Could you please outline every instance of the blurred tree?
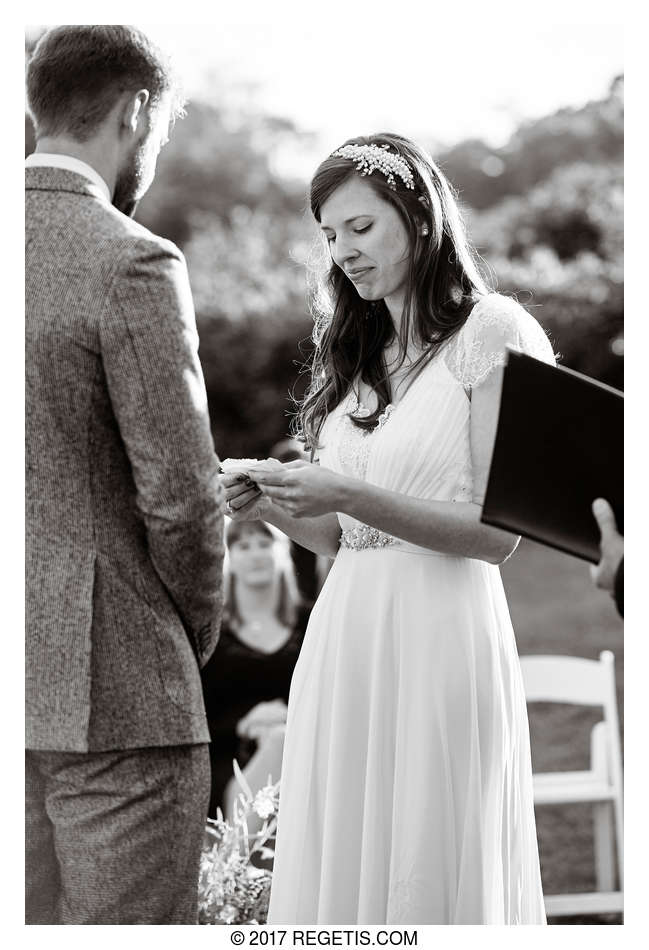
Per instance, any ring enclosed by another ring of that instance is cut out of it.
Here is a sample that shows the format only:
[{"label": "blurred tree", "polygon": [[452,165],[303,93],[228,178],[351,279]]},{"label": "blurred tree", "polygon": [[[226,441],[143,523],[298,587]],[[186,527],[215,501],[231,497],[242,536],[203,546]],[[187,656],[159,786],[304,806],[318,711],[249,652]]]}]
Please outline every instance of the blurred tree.
[{"label": "blurred tree", "polygon": [[292,143],[299,150],[302,138],[290,121],[240,110],[234,118],[226,104],[189,104],[187,117],[178,123],[159,161],[155,182],[138,209],[137,218],[148,227],[180,244],[186,255],[196,309],[205,378],[216,445],[222,456],[265,454],[274,442],[287,435],[293,394],[301,395],[305,381],[296,380],[302,361],[299,343],[309,337],[312,326],[307,308],[304,266],[314,239],[314,227],[304,216],[305,184],[279,176],[272,167],[274,150]]},{"label": "blurred tree", "polygon": [[471,228],[474,245],[513,259],[523,257],[539,245],[552,248],[562,261],[568,261],[587,250],[610,262],[621,265],[623,248],[623,169],[620,160],[603,166],[582,162],[558,168],[545,180],[522,197],[510,197],[488,210],[471,215]]},{"label": "blurred tree", "polygon": [[623,152],[623,77],[617,75],[611,83],[608,96],[603,100],[594,101],[581,108],[566,108],[546,117],[523,124],[504,147],[493,150],[481,141],[467,140],[437,154],[436,158],[459,190],[463,201],[477,209],[490,207],[508,195],[521,195],[546,178],[558,167],[580,161],[601,165],[620,160]]},{"label": "blurred tree", "polygon": [[[41,27],[26,27],[25,34],[25,67],[40,37],[45,29]],[[25,157],[35,151],[35,144],[34,126],[27,110],[25,113]]]},{"label": "blurred tree", "polygon": [[298,148],[300,135],[291,122],[262,114],[240,114],[233,122],[226,106],[190,102],[186,118],[176,123],[169,142],[160,155],[155,181],[138,208],[137,218],[149,228],[183,246],[195,229],[192,222],[201,211],[228,224],[232,208],[261,209],[281,220],[298,215],[304,203],[304,184],[279,178],[271,169],[272,150],[292,139]]},{"label": "blurred tree", "polygon": [[470,216],[473,241],[496,273],[501,290],[525,295],[543,325],[549,330],[565,364],[622,388],[623,378],[621,339],[623,331],[623,169],[619,160],[605,164],[577,163],[559,168],[545,181],[520,198],[507,198],[494,207]]},{"label": "blurred tree", "polygon": [[307,258],[311,241],[303,218],[294,215],[285,217],[236,205],[226,222],[206,213],[191,219],[193,234],[185,248],[197,312],[201,351],[215,439],[219,452],[230,456],[263,454],[288,432],[291,393],[302,396],[304,381],[296,381],[303,358],[298,347],[310,334],[313,326],[306,308],[304,268],[298,264]]},{"label": "blurred tree", "polygon": [[299,368],[305,359],[303,345],[307,342],[312,327],[309,320],[261,324],[254,315],[234,324],[225,315],[211,318],[209,326],[199,317],[201,341],[200,355],[204,370],[215,445],[221,457],[266,457],[272,445],[288,434],[294,398],[302,398],[307,378],[299,376]]}]

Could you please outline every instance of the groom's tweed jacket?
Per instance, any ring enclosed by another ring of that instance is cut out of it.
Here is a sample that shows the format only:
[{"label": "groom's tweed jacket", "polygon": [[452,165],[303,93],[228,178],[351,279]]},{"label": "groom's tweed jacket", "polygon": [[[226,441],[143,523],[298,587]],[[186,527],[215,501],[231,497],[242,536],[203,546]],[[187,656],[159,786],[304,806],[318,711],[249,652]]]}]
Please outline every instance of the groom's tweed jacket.
[{"label": "groom's tweed jacket", "polygon": [[26,715],[28,748],[79,752],[209,742],[198,669],[210,656],[218,639],[221,605],[223,497],[209,423],[192,301],[184,259],[174,244],[155,236],[111,206],[84,177],[60,168],[26,168]]}]

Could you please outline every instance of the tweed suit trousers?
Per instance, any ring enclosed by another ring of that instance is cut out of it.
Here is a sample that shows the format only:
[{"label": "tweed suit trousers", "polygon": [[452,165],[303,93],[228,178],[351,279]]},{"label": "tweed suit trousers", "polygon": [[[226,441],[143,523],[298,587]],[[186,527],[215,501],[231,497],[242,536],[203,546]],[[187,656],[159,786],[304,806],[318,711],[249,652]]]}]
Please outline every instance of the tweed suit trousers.
[{"label": "tweed suit trousers", "polygon": [[207,744],[200,744],[92,753],[26,751],[26,924],[197,924],[198,866],[210,791],[210,768]]}]

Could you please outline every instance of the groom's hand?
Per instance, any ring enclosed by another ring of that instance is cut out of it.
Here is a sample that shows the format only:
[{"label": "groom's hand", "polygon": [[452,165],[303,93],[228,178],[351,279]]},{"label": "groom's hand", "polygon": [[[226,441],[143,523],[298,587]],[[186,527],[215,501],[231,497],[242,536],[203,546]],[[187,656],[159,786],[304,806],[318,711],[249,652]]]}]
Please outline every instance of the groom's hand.
[{"label": "groom's hand", "polygon": [[230,473],[219,476],[220,481],[225,490],[226,498],[226,514],[235,521],[263,520],[269,503],[250,479],[241,474]]}]

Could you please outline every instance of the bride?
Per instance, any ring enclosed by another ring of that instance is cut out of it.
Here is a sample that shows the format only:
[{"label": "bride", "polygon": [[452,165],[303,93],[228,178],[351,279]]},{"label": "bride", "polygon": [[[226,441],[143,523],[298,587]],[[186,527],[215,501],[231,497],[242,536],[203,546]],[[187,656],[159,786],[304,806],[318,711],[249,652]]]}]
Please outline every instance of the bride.
[{"label": "bride", "polygon": [[541,924],[545,922],[535,827],[527,713],[516,647],[498,565],[513,553],[519,539],[481,523],[480,516],[498,412],[502,368],[508,345],[552,363],[553,351],[540,325],[513,300],[487,291],[468,246],[451,188],[426,152],[402,136],[384,134],[352,139],[319,165],[311,185],[311,208],[330,249],[331,265],[325,285],[330,307],[317,319],[311,388],[299,411],[301,431],[319,465],[298,461],[249,469],[254,484],[223,475],[233,518],[261,518],[274,524],[300,544],[336,559],[312,613],[292,682],[282,772],[280,815],[269,922],[275,924]]}]

